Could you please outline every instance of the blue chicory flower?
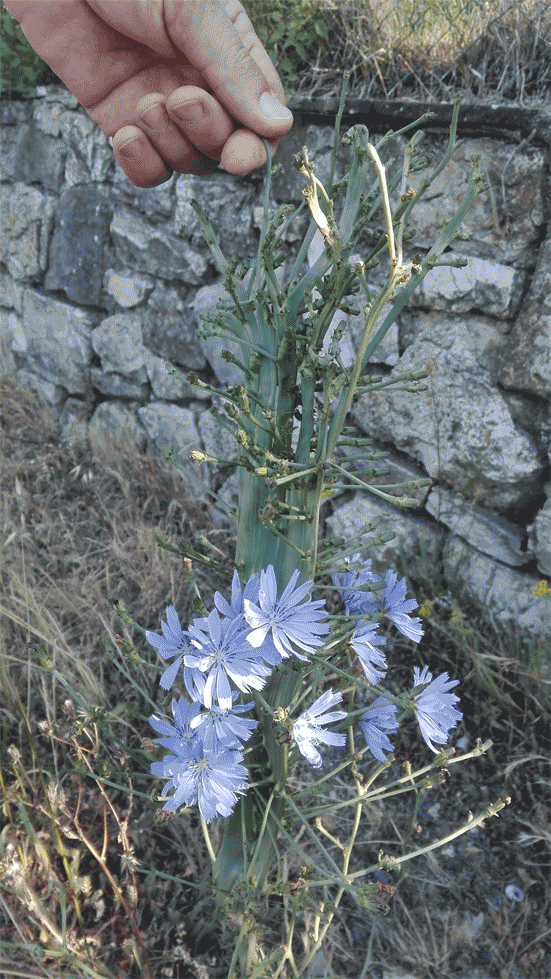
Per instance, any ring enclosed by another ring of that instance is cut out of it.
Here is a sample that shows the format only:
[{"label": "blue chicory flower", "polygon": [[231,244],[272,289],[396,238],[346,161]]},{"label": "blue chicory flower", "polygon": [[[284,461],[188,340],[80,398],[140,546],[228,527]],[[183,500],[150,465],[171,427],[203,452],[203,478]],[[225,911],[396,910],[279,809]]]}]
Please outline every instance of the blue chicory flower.
[{"label": "blue chicory flower", "polygon": [[152,739],[158,744],[169,749],[180,757],[193,754],[197,741],[197,735],[191,726],[194,719],[198,716],[201,704],[195,702],[189,705],[184,697],[177,701],[174,697],[172,703],[172,709],[174,720],[174,725],[170,724],[167,719],[153,714],[149,719],[151,726],[164,737]]},{"label": "blue chicory flower", "polygon": [[213,733],[217,743],[222,749],[241,749],[243,743],[249,739],[253,731],[258,725],[258,721],[250,718],[245,718],[238,716],[255,707],[254,701],[246,704],[234,704],[238,696],[237,691],[232,691],[232,698],[234,702],[232,708],[225,710],[213,703],[209,711],[202,711],[196,714],[191,722],[192,729],[204,740],[209,732]]},{"label": "blue chicory flower", "polygon": [[[331,574],[332,581],[345,605],[346,614],[350,616],[373,613],[378,607],[378,597],[372,592],[363,590],[363,587],[372,582],[379,582],[381,578],[370,570],[372,562],[370,558],[365,561],[362,569],[347,572],[340,574]],[[356,563],[362,558],[358,551],[350,557],[344,557],[344,564]]]},{"label": "blue chicory flower", "polygon": [[307,659],[295,650],[295,646],[311,654],[316,647],[323,645],[323,641],[318,637],[329,633],[329,625],[319,622],[329,613],[321,608],[326,604],[324,600],[309,600],[302,602],[312,587],[313,581],[307,581],[294,590],[299,571],[295,570],[281,596],[277,600],[277,584],[273,566],[269,565],[266,571],[261,571],[258,605],[244,597],[245,617],[252,630],[247,637],[248,642],[255,648],[261,647],[270,633],[272,641],[278,653],[284,658],[288,658],[291,654],[302,660]]},{"label": "blue chicory flower", "polygon": [[[350,638],[350,644],[358,656],[364,673],[368,681],[372,684],[376,684],[385,676],[387,665],[384,654],[374,647],[386,644],[386,639],[376,633],[377,623],[360,621],[359,625],[355,628]],[[376,666],[382,667],[382,670],[376,670]]]},{"label": "blue chicory flower", "polygon": [[[258,603],[260,585],[259,577],[256,572],[252,574],[243,589],[237,570],[234,570],[232,582],[231,605],[218,591],[214,595],[214,603],[218,611],[227,618],[234,619],[239,618],[245,628],[247,624],[244,618],[244,599],[253,603]],[[259,647],[259,654],[266,663],[273,667],[281,663],[281,656],[274,645],[269,635]]]},{"label": "blue chicory flower", "polygon": [[[245,608],[244,601],[246,600],[254,604],[258,603],[260,587],[259,575],[254,572],[242,589],[238,571],[234,570],[232,585],[231,606],[227,601],[218,591],[214,596],[214,604],[219,612],[229,618],[239,618],[245,623],[244,616]],[[281,663],[281,655],[276,649],[270,635],[267,635],[264,641],[258,649],[262,659],[273,667]]]},{"label": "blue chicory flower", "polygon": [[388,570],[385,576],[386,587],[383,592],[383,611],[394,624],[400,633],[416,642],[422,637],[423,631],[420,618],[410,618],[409,612],[418,607],[418,603],[413,599],[405,601],[407,585],[405,577],[398,583],[396,573]]},{"label": "blue chicory flower", "polygon": [[327,709],[342,701],[341,693],[333,694],[331,689],[321,695],[294,723],[291,730],[291,736],[296,743],[303,756],[316,768],[322,767],[322,758],[314,745],[321,743],[342,746],[346,743],[346,735],[322,730],[322,725],[344,719],[347,715],[345,711],[337,711],[324,713]]},{"label": "blue chicory flower", "polygon": [[393,715],[397,712],[397,705],[386,701],[384,697],[379,697],[372,703],[370,707],[361,717],[359,722],[367,744],[371,752],[377,760],[383,763],[387,760],[384,751],[393,751],[393,746],[385,732],[394,733],[399,726]]},{"label": "blue chicory flower", "polygon": [[234,570],[232,582],[231,604],[222,596],[220,592],[215,592],[214,597],[214,603],[219,613],[229,618],[235,618],[244,614],[244,606],[243,601],[245,598],[255,603],[258,601],[258,596],[260,584],[257,573],[253,573],[243,589],[237,570]]},{"label": "blue chicory flower", "polygon": [[[176,655],[177,658],[163,674],[160,681],[161,687],[167,691],[171,689],[185,654],[189,647],[189,633],[182,629],[177,612],[172,605],[166,608],[167,622],[161,621],[162,637],[148,630],[144,633],[146,640],[155,647],[164,659],[169,659]],[[192,677],[188,677],[191,689],[186,682],[186,687],[194,699],[201,699],[194,696],[198,691]],[[199,689],[201,686],[201,680],[197,678]]]},{"label": "blue chicory flower", "polygon": [[414,697],[414,705],[421,733],[429,748],[438,755],[439,750],[432,742],[443,745],[447,742],[449,730],[462,718],[463,714],[451,706],[460,700],[456,695],[446,692],[459,683],[459,680],[450,680],[447,672],[442,673],[434,681],[426,665],[420,674],[418,667],[414,667],[414,686],[428,684],[423,690]]},{"label": "blue chicory flower", "polygon": [[182,806],[190,807],[197,805],[207,824],[219,814],[226,817],[230,815],[239,795],[243,794],[247,788],[247,768],[240,764],[243,757],[239,751],[220,749],[211,733],[203,741],[197,737],[192,753],[186,748],[183,753],[164,756],[162,761],[150,764],[151,774],[169,779],[163,789],[161,795],[164,799],[173,787],[174,793],[163,806],[164,810],[171,812]]},{"label": "blue chicory flower", "polygon": [[255,653],[246,639],[248,630],[242,616],[231,618],[221,618],[217,610],[213,610],[207,617],[196,618],[189,627],[190,647],[183,658],[186,666],[206,674],[206,680],[202,696],[203,704],[210,709],[214,698],[222,709],[227,710],[231,708],[233,703],[229,677],[242,692],[252,689],[262,689],[271,670],[262,662],[261,655]]}]

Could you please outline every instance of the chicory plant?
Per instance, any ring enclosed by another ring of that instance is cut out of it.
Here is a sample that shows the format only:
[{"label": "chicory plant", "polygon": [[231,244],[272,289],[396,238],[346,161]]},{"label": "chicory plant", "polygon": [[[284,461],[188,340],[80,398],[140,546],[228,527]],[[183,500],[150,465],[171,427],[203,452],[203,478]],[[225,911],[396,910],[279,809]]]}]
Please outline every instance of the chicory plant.
[{"label": "chicory plant", "polygon": [[[145,638],[169,664],[159,680],[162,692],[180,688],[172,700],[172,718],[156,713],[149,720],[166,755],[151,764],[151,775],[164,779],[164,811],[198,809],[213,867],[213,885],[217,902],[239,929],[229,976],[303,976],[320,947],[344,894],[373,914],[380,908],[375,871],[398,866],[398,860],[381,852],[373,865],[351,872],[350,861],[365,802],[441,783],[454,751],[444,747],[462,715],[453,689],[460,681],[414,668],[412,688],[394,697],[383,687],[389,666],[380,625],[386,621],[415,643],[424,635],[414,598],[407,598],[407,583],[389,568],[382,580],[362,556],[365,537],[346,543],[319,539],[320,507],[336,487],[371,491],[402,508],[416,504],[404,494],[419,481],[402,484],[398,498],[360,478],[357,467],[378,476],[381,454],[346,425],[356,396],[394,386],[407,391],[422,390],[423,370],[383,380],[365,371],[370,358],[425,275],[438,264],[452,264],[445,255],[483,181],[477,159],[463,200],[425,255],[404,258],[409,214],[455,152],[459,102],[455,104],[446,153],[415,191],[408,185],[409,174],[428,165],[418,152],[424,118],[372,144],[365,126],[356,124],[340,140],[352,147],[352,162],[344,180],[334,180],[345,85],[336,122],[331,173],[324,187],[305,149],[293,161],[305,180],[303,204],[270,209],[272,165],[268,142],[263,222],[256,260],[251,269],[224,256],[207,215],[193,204],[230,298],[202,324],[205,334],[237,342],[241,355],[226,354],[242,371],[242,383],[221,390],[191,379],[223,400],[226,416],[212,410],[238,446],[239,494],[235,563],[229,596],[214,593],[211,611],[182,624],[175,608],[169,606],[159,634],[148,631]],[[290,791],[289,777],[300,754],[316,770],[322,769],[327,749],[342,752],[335,771],[350,770],[350,790],[338,804],[324,804],[321,785]],[[415,718],[430,754],[425,768],[383,781],[392,760],[392,736],[407,717]],[[354,365],[345,369],[338,350],[343,328],[332,329],[337,311],[349,311],[352,295],[361,296],[364,324]],[[270,948],[259,914],[260,902],[276,895],[284,900],[287,929]],[[293,266],[283,275],[285,233],[306,207],[311,221]],[[324,814],[337,808],[353,810],[348,840],[333,837],[323,825]],[[384,166],[379,153],[392,139],[413,131],[400,167]],[[294,932],[310,905],[315,923],[300,962]],[[281,877],[283,848],[290,848],[302,864],[299,883]],[[369,284],[367,273],[387,255],[387,281],[377,293]],[[304,272],[305,257],[316,234],[323,236],[323,249],[312,267]],[[501,799],[441,843],[472,828],[506,804]],[[220,816],[224,822],[223,840],[215,854],[208,825]],[[430,849],[432,845],[401,856],[400,864]],[[319,591],[333,592],[332,615]],[[194,450],[194,460],[224,462]],[[480,744],[463,759],[482,754],[490,745]],[[359,771],[366,758],[373,760],[369,776]],[[369,249],[361,262],[350,259],[365,246]],[[193,549],[179,548],[188,561],[197,556]],[[311,849],[297,841],[298,828]]]}]

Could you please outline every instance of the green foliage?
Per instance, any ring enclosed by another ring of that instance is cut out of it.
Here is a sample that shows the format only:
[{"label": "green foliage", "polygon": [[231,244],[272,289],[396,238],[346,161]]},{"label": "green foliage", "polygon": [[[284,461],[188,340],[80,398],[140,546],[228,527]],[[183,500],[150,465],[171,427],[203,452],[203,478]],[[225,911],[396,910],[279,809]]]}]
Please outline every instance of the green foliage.
[{"label": "green foliage", "polygon": [[3,6],[0,10],[0,94],[4,97],[8,96],[26,98],[35,98],[37,85],[59,81],[56,75],[42,59],[36,54],[23,33],[19,24]]},{"label": "green foliage", "polygon": [[315,61],[320,48],[324,49],[330,35],[327,24],[329,11],[324,0],[250,0],[246,5],[247,12],[260,39],[278,70],[284,84],[294,85],[298,80],[300,71],[310,67]]}]

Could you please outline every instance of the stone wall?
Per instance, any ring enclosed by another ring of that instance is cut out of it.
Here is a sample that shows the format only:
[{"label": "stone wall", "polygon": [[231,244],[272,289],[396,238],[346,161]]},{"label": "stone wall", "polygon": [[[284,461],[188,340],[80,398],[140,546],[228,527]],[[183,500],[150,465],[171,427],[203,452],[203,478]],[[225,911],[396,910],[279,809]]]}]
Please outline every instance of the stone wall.
[{"label": "stone wall", "polygon": [[[1,171],[0,322],[4,367],[58,409],[61,434],[65,440],[89,439],[90,445],[129,433],[141,449],[168,446],[198,494],[202,477],[228,502],[235,502],[235,477],[230,466],[193,466],[188,451],[197,447],[230,463],[236,451],[209,414],[210,396],[185,380],[187,370],[220,387],[242,379],[237,368],[221,356],[228,343],[198,336],[201,314],[212,311],[224,292],[189,201],[196,198],[210,216],[225,253],[246,260],[255,254],[261,216],[262,172],[236,178],[219,170],[207,177],[179,175],[152,191],[134,188],[115,164],[109,141],[64,88],[41,89],[36,100],[4,103]],[[547,237],[549,161],[544,142],[503,134],[467,136],[415,215],[415,249],[423,251],[465,190],[472,153],[483,155],[491,189],[478,198],[463,224],[470,238],[454,243],[455,252],[470,257],[467,268],[435,268],[375,354],[369,371],[389,375],[428,364],[431,371],[424,394],[374,394],[359,400],[353,422],[387,452],[391,472],[382,483],[429,475],[433,485],[415,492],[420,506],[405,513],[363,490],[327,501],[324,511],[327,532],[336,537],[354,534],[369,521],[397,531],[396,539],[378,550],[373,565],[383,571],[393,566],[397,550],[413,551],[421,541],[429,556],[441,555],[451,591],[459,580],[505,624],[512,620],[529,633],[539,634],[546,626],[546,604],[531,591],[540,579],[551,575],[550,420],[551,239]],[[306,144],[322,180],[328,173],[333,137],[333,124],[309,124],[299,119],[276,155],[283,168],[273,181],[276,203],[301,201],[302,179],[291,165],[291,156]],[[341,348],[345,364],[355,358],[359,318],[350,314]],[[447,138],[435,131],[425,136],[426,149],[437,159]],[[295,256],[305,225],[288,233],[289,260]],[[215,506],[215,519],[224,521],[224,510]],[[319,243],[314,242],[308,259],[313,263]]]}]

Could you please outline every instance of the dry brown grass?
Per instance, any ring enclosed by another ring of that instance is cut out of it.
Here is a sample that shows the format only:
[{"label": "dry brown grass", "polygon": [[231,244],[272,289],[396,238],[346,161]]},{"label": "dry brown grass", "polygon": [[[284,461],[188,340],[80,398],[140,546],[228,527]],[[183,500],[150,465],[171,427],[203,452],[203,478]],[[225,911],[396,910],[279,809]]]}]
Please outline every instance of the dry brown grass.
[{"label": "dry brown grass", "polygon": [[[111,605],[118,600],[138,613],[146,628],[157,627],[158,609],[171,603],[190,610],[193,591],[188,581],[179,574],[180,564],[176,557],[155,546],[154,534],[159,532],[172,541],[189,537],[209,524],[205,506],[197,504],[176,470],[162,460],[138,454],[135,448],[107,445],[93,455],[88,445],[60,445],[54,412],[27,389],[17,387],[9,378],[2,381],[3,417],[0,513],[5,536],[2,571],[4,586],[1,612],[12,625],[25,632],[27,641],[45,643],[51,650],[56,666],[81,684],[86,681],[86,694],[97,697],[102,688],[101,659],[90,664],[90,651],[104,627],[112,631],[117,618]],[[99,672],[87,674],[90,665]]]},{"label": "dry brown grass", "polygon": [[[93,455],[88,445],[61,445],[54,412],[36,395],[6,376],[1,381],[0,511],[2,534],[0,625],[0,718],[3,732],[0,777],[4,829],[0,841],[0,936],[13,950],[0,955],[1,975],[23,975],[18,967],[28,960],[29,975],[111,975],[118,961],[125,975],[149,975],[136,936],[141,934],[123,899],[134,894],[133,848],[138,840],[154,835],[154,805],[135,807],[127,765],[150,728],[135,713],[136,701],[105,653],[127,642],[135,643],[146,660],[136,674],[153,695],[158,674],[146,666],[158,658],[140,632],[122,624],[113,606],[120,601],[144,628],[159,629],[159,612],[172,603],[189,616],[199,587],[220,587],[224,582],[203,573],[199,564],[193,581],[181,573],[181,561],[154,543],[157,532],[173,543],[210,531],[215,541],[225,543],[226,533],[212,531],[206,506],[196,504],[179,474],[166,461],[139,454],[135,447],[106,444]],[[182,855],[182,873],[199,874],[199,859],[205,864],[202,840],[189,835],[186,841],[173,829],[162,833]],[[163,884],[141,887],[139,914],[152,916],[163,903]],[[106,795],[102,782],[90,782],[89,759],[105,774],[115,773],[124,790]],[[110,735],[86,718],[86,708],[97,709],[99,721],[110,710]],[[70,880],[65,927],[59,919],[59,893]],[[137,767],[147,773],[148,758],[142,753]],[[30,964],[37,956],[42,964],[36,973]],[[96,855],[103,853],[105,868]]]},{"label": "dry brown grass", "polygon": [[[551,88],[551,4],[546,0],[370,0],[316,0],[315,6],[321,10],[328,26],[329,40],[326,44],[311,38],[318,56],[308,65],[301,63],[292,87],[303,93],[339,95],[342,71],[348,69],[353,71],[348,97],[369,98],[418,98],[446,102],[457,90],[480,99],[499,97],[522,102],[533,97],[546,102]],[[249,7],[254,24],[257,6],[264,7],[252,0]],[[261,14],[257,23],[263,27]]]}]

